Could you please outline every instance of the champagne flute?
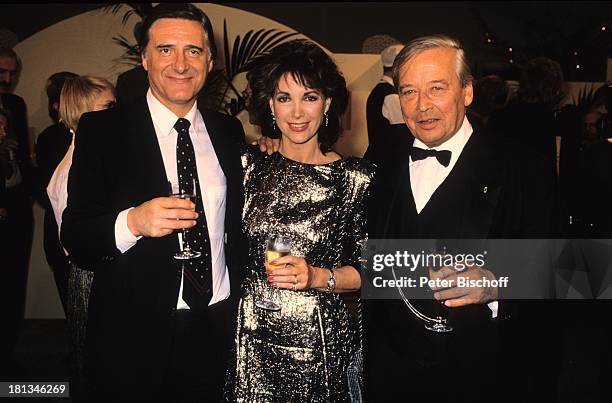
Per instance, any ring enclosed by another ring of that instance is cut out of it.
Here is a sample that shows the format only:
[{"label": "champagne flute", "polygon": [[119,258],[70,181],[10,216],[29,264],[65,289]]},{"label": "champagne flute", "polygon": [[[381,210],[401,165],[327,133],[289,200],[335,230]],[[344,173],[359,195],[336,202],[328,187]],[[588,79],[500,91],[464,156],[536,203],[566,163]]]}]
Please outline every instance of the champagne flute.
[{"label": "champagne flute", "polygon": [[[438,308],[432,319],[425,324],[425,328],[431,331],[440,333],[451,332],[454,328],[448,323],[447,312],[447,308],[444,304],[444,301],[437,301],[433,304]],[[442,263],[446,254],[446,249],[444,246],[440,255],[440,265],[433,265],[428,267],[429,277],[430,280],[437,280],[440,276],[439,272],[444,266]]]},{"label": "champagne flute", "polygon": [[[184,227],[178,235],[180,248],[181,250],[174,255],[174,258],[178,260],[187,260],[196,258],[201,256],[201,252],[192,249],[189,244],[187,238],[188,230]],[[179,185],[175,186],[170,182],[168,182],[171,193],[169,197],[190,200],[195,203],[197,195],[197,182],[193,178],[191,189],[182,189]]]},{"label": "champagne flute", "polygon": [[[276,234],[268,236],[265,243],[265,264],[266,270],[272,270],[282,268],[282,265],[275,265],[271,264],[272,261],[281,257],[291,255],[291,240],[285,235]],[[256,306],[263,309],[273,311],[279,311],[281,307],[276,303],[272,301],[272,286],[266,283],[267,295],[267,299],[260,299],[255,301]]]}]

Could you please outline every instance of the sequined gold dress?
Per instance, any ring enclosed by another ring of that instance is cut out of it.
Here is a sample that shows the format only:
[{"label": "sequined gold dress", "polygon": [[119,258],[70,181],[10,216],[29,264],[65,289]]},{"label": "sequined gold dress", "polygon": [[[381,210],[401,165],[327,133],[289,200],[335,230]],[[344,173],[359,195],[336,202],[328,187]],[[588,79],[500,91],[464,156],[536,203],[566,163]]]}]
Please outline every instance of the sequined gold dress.
[{"label": "sequined gold dress", "polygon": [[[366,238],[364,202],[374,170],[372,164],[357,158],[349,158],[322,165],[303,164],[286,158],[277,152],[270,156],[250,147],[243,152],[242,161],[244,170],[245,202],[243,213],[243,225],[249,241],[249,264],[238,315],[235,364],[228,379],[227,400],[243,402],[340,402],[349,400],[346,370],[358,347],[356,324],[340,294],[330,294],[314,290],[298,291],[271,289],[267,286],[264,267],[264,243],[268,234],[281,231],[289,235],[292,241],[292,254],[303,257],[313,266],[328,268],[349,265],[357,268],[361,242]],[[262,298],[271,300],[282,306],[278,312],[264,310],[255,306],[255,301]]]}]

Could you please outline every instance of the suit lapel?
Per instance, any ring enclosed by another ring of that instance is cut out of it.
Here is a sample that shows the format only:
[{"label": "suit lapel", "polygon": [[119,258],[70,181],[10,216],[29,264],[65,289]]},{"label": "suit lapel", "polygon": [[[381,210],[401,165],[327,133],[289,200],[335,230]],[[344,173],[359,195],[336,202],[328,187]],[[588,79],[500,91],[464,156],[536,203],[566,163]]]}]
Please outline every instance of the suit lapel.
[{"label": "suit lapel", "polygon": [[383,233],[388,234],[393,234],[397,237],[402,237],[413,234],[416,216],[416,206],[412,192],[409,167],[409,150],[412,145],[412,141],[407,145],[407,149],[403,152],[398,153],[399,159],[399,163],[394,171],[387,173],[395,176],[395,181],[391,197],[391,202],[386,213],[386,219]]},{"label": "suit lapel", "polygon": [[499,168],[496,163],[496,157],[489,143],[484,139],[485,134],[475,130],[462,153],[460,159],[455,167],[459,182],[465,184],[466,207],[463,212],[461,231],[461,237],[485,237],[489,235],[500,198],[501,188],[499,173]]},{"label": "suit lapel", "polygon": [[[499,174],[499,170],[493,150],[486,139],[485,134],[475,128],[473,133],[463,149],[457,162],[447,177],[435,191],[421,212],[422,216],[436,217],[440,215],[437,211],[442,208],[455,210],[460,217],[456,231],[449,231],[459,237],[485,237],[489,234],[493,221],[501,190]],[[411,190],[408,170],[408,193],[405,199],[410,201],[406,207],[417,213]]]},{"label": "suit lapel", "polygon": [[205,109],[200,109],[207,130],[220,165],[228,181],[236,172],[235,165],[238,161],[233,154],[233,149],[230,143],[230,139],[225,135],[224,131],[225,127],[215,114]]},{"label": "suit lapel", "polygon": [[133,154],[130,157],[138,160],[139,172],[139,187],[146,191],[145,200],[148,200],[153,197],[167,196],[169,192],[168,185],[168,181],[159,144],[148,106],[145,97],[141,97],[129,108],[126,109],[126,121],[128,125],[126,132],[127,136],[127,151]]}]

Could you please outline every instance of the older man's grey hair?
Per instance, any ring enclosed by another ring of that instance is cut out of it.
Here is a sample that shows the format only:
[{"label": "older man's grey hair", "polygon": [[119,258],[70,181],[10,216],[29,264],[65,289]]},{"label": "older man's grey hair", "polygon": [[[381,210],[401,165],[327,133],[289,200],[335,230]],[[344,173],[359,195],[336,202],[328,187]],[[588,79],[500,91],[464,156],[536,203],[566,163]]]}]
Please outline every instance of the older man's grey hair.
[{"label": "older man's grey hair", "polygon": [[456,73],[462,87],[464,87],[473,80],[472,74],[466,58],[465,53],[460,41],[444,35],[431,35],[417,38],[409,42],[396,57],[392,69],[393,80],[397,91],[399,92],[399,73],[401,68],[413,58],[424,51],[432,49],[443,48],[454,49],[456,57]]}]

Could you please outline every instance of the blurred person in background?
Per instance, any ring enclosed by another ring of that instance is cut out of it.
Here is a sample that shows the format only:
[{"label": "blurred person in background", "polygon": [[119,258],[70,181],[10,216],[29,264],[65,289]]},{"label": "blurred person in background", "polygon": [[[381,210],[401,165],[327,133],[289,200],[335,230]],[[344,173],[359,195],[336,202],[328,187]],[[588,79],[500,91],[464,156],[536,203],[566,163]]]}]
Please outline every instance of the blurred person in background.
[{"label": "blurred person in background", "polygon": [[59,115],[60,95],[65,79],[78,77],[76,73],[66,72],[59,72],[51,75],[47,80],[46,89],[48,100],[48,108],[49,116],[54,123],[45,129],[38,135],[35,150],[37,166],[36,194],[38,201],[45,211],[44,220],[43,243],[47,261],[53,273],[59,296],[65,313],[66,311],[66,291],[68,279],[69,267],[68,260],[60,243],[57,224],[46,191],[47,186],[57,166],[66,154],[72,141],[72,135],[67,126],[60,122]]},{"label": "blurred person in background", "polygon": [[[67,185],[75,143],[74,135],[81,117],[85,112],[105,110],[115,105],[115,91],[113,85],[107,80],[103,78],[90,76],[82,76],[66,79],[61,92],[59,114],[61,121],[69,130],[71,134],[71,142],[68,150],[54,172],[47,187],[47,191],[57,225],[58,230],[61,230],[62,214],[67,205],[68,194]],[[89,297],[94,274],[92,269],[71,264],[67,286],[66,313],[69,337],[69,349],[71,361],[72,373],[71,391],[74,401],[87,401],[87,378],[84,370],[86,329]]]},{"label": "blurred person in background", "polygon": [[493,113],[488,121],[487,128],[490,133],[504,136],[523,146],[530,148],[540,155],[549,165],[551,170],[556,171],[556,146],[555,137],[557,133],[555,122],[555,113],[562,98],[563,74],[559,63],[548,58],[540,57],[531,60],[524,66],[520,82],[520,86],[517,97],[510,101],[505,108]]},{"label": "blurred person in background", "polygon": [[397,92],[393,83],[392,72],[392,65],[397,55],[403,48],[404,44],[396,44],[387,47],[381,53],[381,61],[383,68],[383,74],[379,82],[373,89],[368,97],[366,104],[366,115],[368,134],[368,147],[363,157],[377,164],[400,144],[411,141],[412,137],[408,128],[404,123]]},{"label": "blurred person in background", "polygon": [[0,357],[0,366],[8,370],[20,326],[23,320],[24,313],[28,268],[33,235],[32,192],[31,184],[32,172],[31,155],[25,102],[22,98],[12,93],[21,69],[21,64],[17,54],[11,49],[0,46],[0,107],[6,111],[8,127],[4,141],[6,146],[10,144],[5,150],[5,156],[8,160],[4,168],[5,206],[8,212],[2,224],[4,231],[0,239],[0,255],[2,255],[2,270],[0,270],[0,295],[0,317],[4,318],[1,340],[3,357]]},{"label": "blurred person in background", "polygon": [[500,77],[496,75],[488,75],[474,81],[474,100],[467,110],[467,114],[471,119],[474,124],[479,124],[481,127],[486,128],[490,115],[496,111],[503,109],[506,105],[509,93],[508,87],[505,81]]}]

